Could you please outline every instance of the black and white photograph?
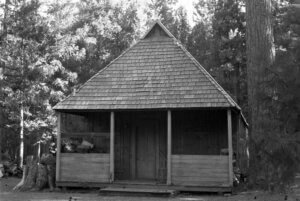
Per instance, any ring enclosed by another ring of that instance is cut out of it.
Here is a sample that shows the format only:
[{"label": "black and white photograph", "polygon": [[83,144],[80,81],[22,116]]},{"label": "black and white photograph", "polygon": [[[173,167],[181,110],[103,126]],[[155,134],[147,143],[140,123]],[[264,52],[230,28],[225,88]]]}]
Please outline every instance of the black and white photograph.
[{"label": "black and white photograph", "polygon": [[300,0],[0,0],[0,201],[300,201]]}]

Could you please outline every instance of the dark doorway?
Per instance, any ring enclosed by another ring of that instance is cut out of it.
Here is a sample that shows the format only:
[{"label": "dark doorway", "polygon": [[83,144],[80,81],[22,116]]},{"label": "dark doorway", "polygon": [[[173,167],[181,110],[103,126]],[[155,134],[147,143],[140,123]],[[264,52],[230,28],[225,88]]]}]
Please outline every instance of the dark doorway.
[{"label": "dark doorway", "polygon": [[148,182],[165,183],[166,171],[166,117],[166,113],[162,112],[144,112],[140,111],[138,112],[122,112],[116,113],[116,127],[115,150],[115,176],[116,180],[127,181],[127,180],[139,182]]},{"label": "dark doorway", "polygon": [[143,180],[148,180],[155,179],[156,177],[156,149],[155,145],[156,145],[155,139],[156,135],[156,123],[157,122],[141,120],[138,125],[137,123],[136,136],[136,179]]}]

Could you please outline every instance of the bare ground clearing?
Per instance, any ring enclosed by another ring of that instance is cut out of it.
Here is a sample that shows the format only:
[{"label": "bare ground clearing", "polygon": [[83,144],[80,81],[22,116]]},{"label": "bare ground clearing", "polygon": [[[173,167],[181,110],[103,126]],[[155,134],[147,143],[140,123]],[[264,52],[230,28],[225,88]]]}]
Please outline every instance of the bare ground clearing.
[{"label": "bare ground clearing", "polygon": [[[12,192],[11,189],[21,180],[18,178],[2,178],[0,181],[0,201],[70,201],[68,200],[77,201],[142,201],[206,201],[285,201],[285,195],[281,194],[272,194],[264,192],[253,191],[251,192],[241,193],[237,195],[228,196],[228,197],[215,194],[212,195],[208,194],[181,194],[175,197],[169,198],[171,197],[144,196],[106,196],[98,195],[98,192],[95,190],[73,190],[65,192],[50,192],[46,191],[38,192]],[[291,201],[300,201],[300,190],[299,188],[293,193],[288,194],[286,200]]]}]

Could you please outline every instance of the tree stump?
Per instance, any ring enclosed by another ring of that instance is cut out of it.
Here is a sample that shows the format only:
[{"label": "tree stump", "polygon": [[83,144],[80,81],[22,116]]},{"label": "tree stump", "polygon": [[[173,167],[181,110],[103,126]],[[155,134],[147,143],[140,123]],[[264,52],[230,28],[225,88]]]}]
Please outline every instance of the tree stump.
[{"label": "tree stump", "polygon": [[19,184],[15,186],[13,190],[16,191],[23,190],[21,191],[32,190],[40,190],[49,186],[51,192],[52,191],[54,190],[55,176],[55,165],[56,161],[54,156],[51,154],[43,154],[40,162],[38,165],[37,160],[33,160],[33,156],[28,156],[26,159],[26,164],[24,167],[23,175],[22,179],[19,183]]},{"label": "tree stump", "polygon": [[36,182],[35,188],[36,190],[40,190],[46,187],[47,187],[48,181],[47,170],[47,166],[43,164],[38,164],[38,170]]},{"label": "tree stump", "polygon": [[41,158],[41,163],[45,165],[47,169],[47,179],[50,190],[51,191],[55,190],[54,189],[55,177],[55,167],[56,161],[55,157],[51,154],[43,154]]},{"label": "tree stump", "polygon": [[51,191],[55,190],[54,189],[55,179],[55,164],[54,166],[52,165],[47,165],[48,177],[48,183],[50,190]]},{"label": "tree stump", "polygon": [[37,161],[33,159],[33,156],[28,156],[26,159],[26,164],[28,168],[28,174],[25,179],[25,181],[23,185],[20,190],[25,191],[25,190],[29,190],[35,187],[36,181],[38,170]]}]

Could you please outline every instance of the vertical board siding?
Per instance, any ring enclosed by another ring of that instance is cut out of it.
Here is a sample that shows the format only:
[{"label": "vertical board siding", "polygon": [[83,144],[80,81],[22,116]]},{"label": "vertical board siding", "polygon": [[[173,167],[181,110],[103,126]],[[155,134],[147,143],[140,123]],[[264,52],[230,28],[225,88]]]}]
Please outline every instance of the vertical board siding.
[{"label": "vertical board siding", "polygon": [[109,182],[109,160],[110,162],[109,154],[87,153],[89,154],[71,153],[61,153],[60,170],[60,177],[59,181],[82,182]]},{"label": "vertical board siding", "polygon": [[187,186],[229,186],[229,173],[228,156],[220,155],[221,156],[213,155],[172,155],[172,184],[176,185]]}]

